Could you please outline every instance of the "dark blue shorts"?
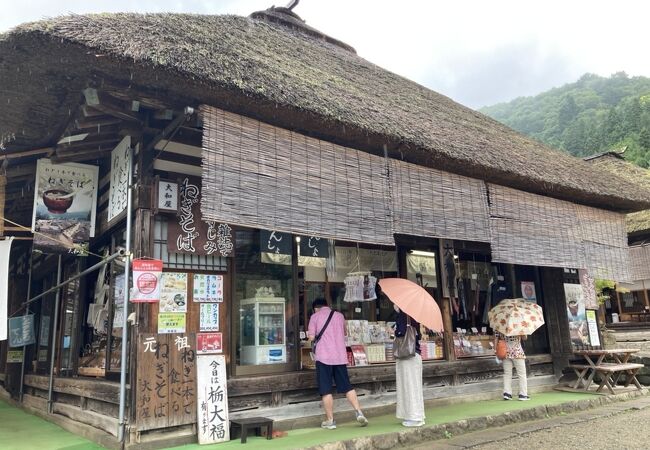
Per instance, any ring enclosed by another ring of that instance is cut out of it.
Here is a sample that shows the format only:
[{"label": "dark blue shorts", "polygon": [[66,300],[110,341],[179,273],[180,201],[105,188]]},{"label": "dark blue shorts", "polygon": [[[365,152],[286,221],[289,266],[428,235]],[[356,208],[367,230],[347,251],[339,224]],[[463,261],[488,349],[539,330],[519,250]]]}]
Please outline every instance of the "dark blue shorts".
[{"label": "dark blue shorts", "polygon": [[346,365],[327,365],[317,361],[316,364],[316,374],[319,393],[322,396],[332,393],[332,381],[335,382],[338,393],[346,393],[352,390],[353,388],[349,380],[348,373]]}]

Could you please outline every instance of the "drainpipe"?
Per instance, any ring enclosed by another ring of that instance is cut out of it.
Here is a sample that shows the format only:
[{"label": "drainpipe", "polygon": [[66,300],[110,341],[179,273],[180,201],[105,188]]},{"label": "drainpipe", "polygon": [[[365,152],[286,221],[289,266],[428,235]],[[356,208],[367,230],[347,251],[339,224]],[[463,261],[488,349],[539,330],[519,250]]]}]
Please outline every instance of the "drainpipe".
[{"label": "drainpipe", "polygon": [[[130,284],[129,279],[131,263],[131,239],[132,217],[132,208],[133,172],[132,168],[133,162],[133,150],[130,146],[127,151],[128,155],[128,177],[126,229],[126,254],[124,270],[124,299],[122,327],[121,366],[120,383],[119,406],[118,437],[118,441],[122,443],[124,448],[126,423],[125,418],[126,390],[127,350],[128,326],[128,317],[130,294]],[[132,391],[133,396],[133,386]]]},{"label": "drainpipe", "polygon": [[[56,294],[54,315],[54,322],[52,334],[51,347],[50,369],[48,395],[48,413],[52,414],[53,410],[53,402],[54,364],[56,349],[57,326],[60,302],[60,289],[56,289]],[[57,287],[61,283],[62,261],[62,255],[58,255],[57,282]]]},{"label": "drainpipe", "polygon": [[[23,402],[24,388],[24,378],[25,370],[26,350],[27,346],[23,346],[23,358],[21,366],[20,384],[19,395],[19,402]],[[29,300],[31,293],[32,272],[33,256],[33,251],[30,255],[30,260],[28,278],[27,294],[26,296]],[[29,315],[30,311],[29,304],[26,310],[26,315]],[[38,350],[38,343],[36,343],[37,352]]]}]

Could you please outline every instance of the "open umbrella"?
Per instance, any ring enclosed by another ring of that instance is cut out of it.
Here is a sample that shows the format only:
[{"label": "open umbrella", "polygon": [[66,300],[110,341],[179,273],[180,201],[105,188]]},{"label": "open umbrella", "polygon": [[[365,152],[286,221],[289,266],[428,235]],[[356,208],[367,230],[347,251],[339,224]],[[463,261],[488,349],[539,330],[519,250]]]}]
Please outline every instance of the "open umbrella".
[{"label": "open umbrella", "polygon": [[386,278],[379,281],[379,284],[382,290],[388,297],[395,304],[408,315],[431,330],[439,332],[443,331],[443,325],[441,312],[437,304],[433,298],[424,288],[413,282],[405,279],[397,278]]},{"label": "open umbrella", "polygon": [[515,299],[505,299],[490,310],[488,314],[490,325],[492,329],[506,336],[530,335],[542,325],[544,324],[544,320],[542,308],[538,304],[521,298]]}]

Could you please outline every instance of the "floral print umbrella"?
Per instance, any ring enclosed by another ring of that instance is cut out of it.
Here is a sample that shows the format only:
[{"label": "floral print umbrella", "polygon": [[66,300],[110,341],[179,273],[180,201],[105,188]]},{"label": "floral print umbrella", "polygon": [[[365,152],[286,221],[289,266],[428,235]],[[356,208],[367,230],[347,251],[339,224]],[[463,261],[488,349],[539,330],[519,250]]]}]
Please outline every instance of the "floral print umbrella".
[{"label": "floral print umbrella", "polygon": [[543,312],[541,307],[536,303],[520,298],[515,299],[504,299],[496,306],[489,311],[489,321],[492,329],[506,336],[530,335],[542,325],[544,324]]}]

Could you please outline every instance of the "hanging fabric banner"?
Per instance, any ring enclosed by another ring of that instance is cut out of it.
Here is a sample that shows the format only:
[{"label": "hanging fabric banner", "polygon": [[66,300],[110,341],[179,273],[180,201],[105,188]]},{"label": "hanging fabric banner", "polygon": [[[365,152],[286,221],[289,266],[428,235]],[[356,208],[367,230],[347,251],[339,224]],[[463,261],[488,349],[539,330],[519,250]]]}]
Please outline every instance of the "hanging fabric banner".
[{"label": "hanging fabric banner", "polygon": [[130,301],[134,303],[152,303],[159,302],[161,289],[161,280],[163,265],[163,260],[140,259],[136,259],[132,261],[133,279],[133,287],[131,292]]},{"label": "hanging fabric banner", "polygon": [[328,239],[318,237],[314,236],[301,236],[300,241],[300,255],[309,257],[326,258],[329,256],[328,249]]},{"label": "hanging fabric banner", "polygon": [[9,347],[21,347],[35,343],[34,320],[34,314],[29,314],[23,316],[13,317],[9,319]]},{"label": "hanging fabric banner", "polygon": [[7,327],[8,325],[7,319],[8,315],[8,289],[9,269],[10,253],[13,237],[0,241],[0,341],[7,339],[8,333]]},{"label": "hanging fabric banner", "polygon": [[260,230],[260,251],[270,253],[277,254],[292,255],[292,238],[291,234],[276,231]]}]

